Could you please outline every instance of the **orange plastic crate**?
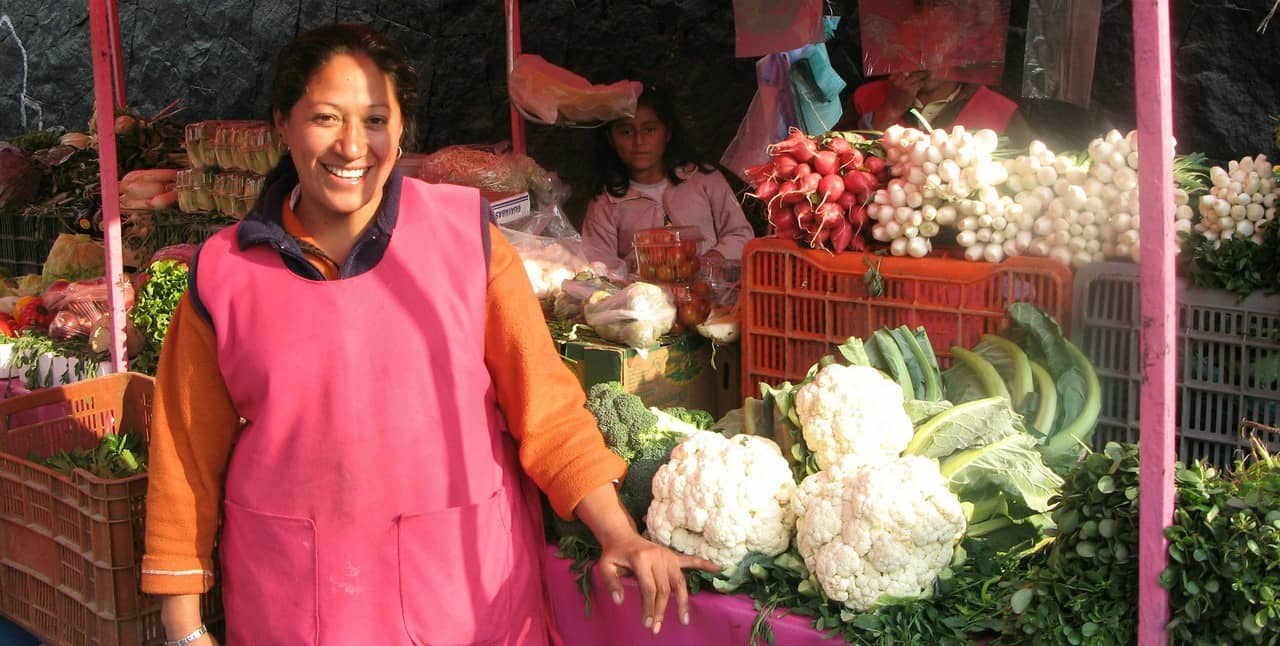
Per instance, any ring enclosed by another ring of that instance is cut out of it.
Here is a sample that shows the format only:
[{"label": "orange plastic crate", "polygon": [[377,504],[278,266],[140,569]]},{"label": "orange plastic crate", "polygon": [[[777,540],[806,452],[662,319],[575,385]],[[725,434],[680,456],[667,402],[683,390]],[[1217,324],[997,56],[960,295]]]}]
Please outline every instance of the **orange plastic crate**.
[{"label": "orange plastic crate", "polygon": [[[1006,305],[1015,301],[1030,302],[1049,312],[1064,328],[1071,322],[1072,270],[1046,258],[1014,257],[997,264],[942,258],[909,258],[850,252],[834,255],[824,251],[805,249],[793,241],[763,238],[749,242],[743,254],[742,301],[743,396],[759,396],[758,384],[802,381],[810,366],[852,335],[864,339],[880,327],[925,327],[942,368],[950,365],[952,346],[974,347],[986,333],[997,333],[1007,325]],[[875,266],[882,276],[882,294],[872,297],[864,277]]]},{"label": "orange plastic crate", "polygon": [[[149,439],[154,381],[143,374],[123,373],[37,391],[26,396],[0,401],[0,613],[50,645],[147,646],[164,642],[157,598],[142,594],[140,586],[147,474],[120,479],[101,479],[81,470],[67,476],[26,459],[33,453],[44,458],[61,450],[94,447],[105,433],[136,432]],[[203,616],[212,627],[221,619],[219,592],[215,589],[203,597]]]}]

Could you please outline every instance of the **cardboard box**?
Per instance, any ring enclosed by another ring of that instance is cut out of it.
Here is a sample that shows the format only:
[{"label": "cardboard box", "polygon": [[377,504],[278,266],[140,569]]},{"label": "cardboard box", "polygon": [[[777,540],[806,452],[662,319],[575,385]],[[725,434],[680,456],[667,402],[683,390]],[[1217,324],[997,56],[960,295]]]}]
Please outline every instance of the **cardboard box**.
[{"label": "cardboard box", "polygon": [[[566,342],[561,347],[561,356],[586,389],[600,382],[620,381],[626,391],[638,395],[647,405],[661,408],[675,406],[706,410],[718,416],[720,412],[720,390],[724,387],[722,376],[712,365],[711,344],[700,337],[688,335],[671,344],[651,349],[644,355],[627,346],[581,342]],[[717,350],[717,364],[722,361]]]}]

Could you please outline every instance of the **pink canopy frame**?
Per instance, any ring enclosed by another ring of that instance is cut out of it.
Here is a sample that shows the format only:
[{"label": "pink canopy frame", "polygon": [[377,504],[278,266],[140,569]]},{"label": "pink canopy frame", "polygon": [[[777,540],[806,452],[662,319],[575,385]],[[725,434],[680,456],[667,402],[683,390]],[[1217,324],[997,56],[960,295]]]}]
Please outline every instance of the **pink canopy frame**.
[{"label": "pink canopy frame", "polygon": [[[1159,574],[1167,564],[1167,543],[1162,530],[1172,522],[1174,503],[1175,320],[1176,316],[1172,201],[1172,94],[1168,0],[1133,3],[1135,85],[1139,149],[1150,152],[1138,172],[1142,226],[1140,237],[1142,352],[1145,379],[1141,386],[1141,465],[1139,580],[1139,644],[1167,645],[1168,594],[1159,584]],[[111,286],[112,368],[125,371],[123,271],[114,130],[114,108],[125,106],[125,83],[116,0],[89,0],[96,121],[98,128],[107,274]],[[508,72],[520,50],[519,0],[505,0]],[[523,118],[511,107],[511,133],[513,150],[524,154],[526,146]]]}]

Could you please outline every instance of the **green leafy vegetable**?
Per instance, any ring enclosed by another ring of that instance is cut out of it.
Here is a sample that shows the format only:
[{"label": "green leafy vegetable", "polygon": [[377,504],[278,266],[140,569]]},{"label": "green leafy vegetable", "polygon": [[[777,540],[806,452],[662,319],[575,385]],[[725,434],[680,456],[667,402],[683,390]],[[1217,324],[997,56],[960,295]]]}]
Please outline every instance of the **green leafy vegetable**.
[{"label": "green leafy vegetable", "polygon": [[175,309],[188,286],[188,265],[176,260],[163,260],[152,264],[148,269],[149,279],[136,296],[134,308],[130,312],[130,318],[143,337],[143,347],[135,359],[133,369],[146,374],[154,374],[159,360],[159,355]]}]

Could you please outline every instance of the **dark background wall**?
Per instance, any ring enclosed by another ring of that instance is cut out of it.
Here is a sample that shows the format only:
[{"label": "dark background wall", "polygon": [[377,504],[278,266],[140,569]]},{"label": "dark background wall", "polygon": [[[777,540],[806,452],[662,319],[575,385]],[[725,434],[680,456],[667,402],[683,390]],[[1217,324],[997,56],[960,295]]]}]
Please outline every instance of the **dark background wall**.
[{"label": "dark background wall", "polygon": [[[217,0],[119,0],[130,105],[147,114],[178,98],[187,108],[184,119],[264,118],[270,66],[275,52],[297,32],[335,20],[367,22],[398,40],[419,62],[422,97],[418,149],[428,151],[454,143],[494,143],[510,136],[505,87],[505,40],[501,0]],[[755,90],[754,59],[733,59],[733,20],[730,0],[524,0],[522,7],[524,49],[600,83],[627,78],[661,82],[672,90],[697,146],[716,158],[732,138]],[[1272,0],[1174,0],[1171,10],[1174,48],[1176,134],[1180,151],[1199,151],[1219,159],[1276,151],[1269,114],[1280,113],[1280,23],[1263,35],[1255,31]],[[92,110],[92,83],[88,42],[87,3],[83,0],[0,0],[0,49],[0,139],[40,125],[82,129]],[[1134,127],[1131,5],[1128,0],[1105,0],[1090,110],[1039,101],[1022,101],[1033,126],[1052,142],[1079,147],[1107,127]],[[581,205],[587,186],[592,131],[530,126],[530,155],[571,182],[577,195],[570,207]],[[853,85],[859,76],[855,1],[828,2],[832,11],[849,16],[832,44],[834,64]],[[1004,92],[1016,97],[1019,91],[1022,39],[1028,0],[1013,0]]]}]

